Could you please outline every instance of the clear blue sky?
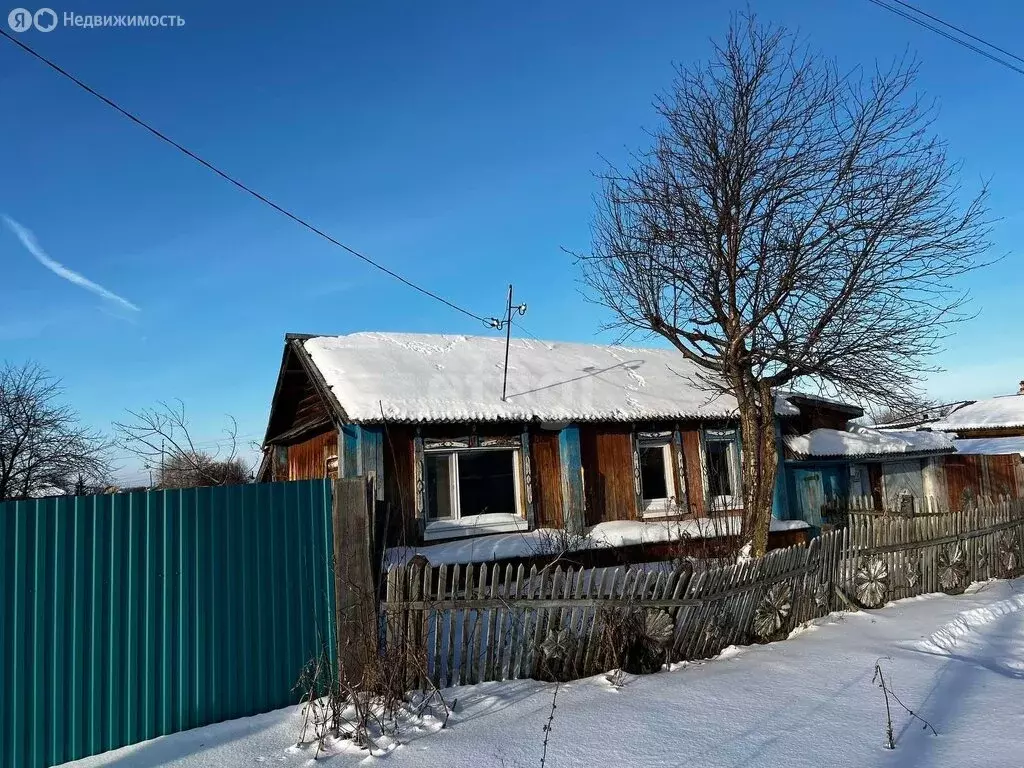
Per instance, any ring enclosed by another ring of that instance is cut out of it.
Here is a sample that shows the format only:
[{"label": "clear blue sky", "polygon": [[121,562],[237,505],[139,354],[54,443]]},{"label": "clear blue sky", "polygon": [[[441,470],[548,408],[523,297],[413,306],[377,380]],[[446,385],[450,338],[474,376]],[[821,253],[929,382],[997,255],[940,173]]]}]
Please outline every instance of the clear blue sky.
[{"label": "clear blue sky", "polygon": [[[499,313],[508,281],[530,308],[524,324],[538,336],[569,340],[598,340],[602,311],[582,301],[572,260],[561,250],[586,247],[596,169],[644,142],[643,127],[653,125],[652,96],[671,83],[671,64],[707,57],[710,37],[722,35],[734,4],[683,2],[553,2],[133,3],[99,0],[55,7],[58,13],[176,13],[186,19],[184,28],[32,31],[21,38],[174,137],[344,241],[482,315]],[[362,330],[485,333],[481,325],[398,285],[213,176],[9,44],[0,40],[1,145],[0,210],[32,230],[51,257],[140,307],[135,313],[57,277],[32,257],[5,227],[0,234],[0,357],[17,362],[33,358],[65,381],[68,398],[89,422],[104,428],[125,409],[179,396],[185,401],[201,438],[215,437],[224,412],[237,416],[242,435],[260,438],[286,331],[340,333]],[[1024,78],[862,0],[749,3],[763,18],[802,30],[812,44],[847,66],[889,61],[909,48],[921,58],[920,88],[942,102],[937,128],[963,163],[967,184],[991,178],[996,248],[1007,259],[970,279],[979,316],[962,327],[938,362],[949,370],[931,379],[932,394],[945,400],[1012,392],[1024,374],[1021,309],[1024,280],[1024,141]],[[1013,0],[920,0],[926,9],[1023,56],[1024,7]]]}]

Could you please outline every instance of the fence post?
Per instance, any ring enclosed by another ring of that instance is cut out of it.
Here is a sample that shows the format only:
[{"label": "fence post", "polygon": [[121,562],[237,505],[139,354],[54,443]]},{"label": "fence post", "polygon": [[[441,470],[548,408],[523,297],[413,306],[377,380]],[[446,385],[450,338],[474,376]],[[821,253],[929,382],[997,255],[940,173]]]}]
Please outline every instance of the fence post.
[{"label": "fence post", "polygon": [[367,661],[377,652],[378,629],[377,622],[378,590],[372,560],[373,547],[371,514],[373,493],[372,484],[362,477],[335,480],[333,505],[334,553],[338,671],[341,678],[354,682],[361,678]]}]

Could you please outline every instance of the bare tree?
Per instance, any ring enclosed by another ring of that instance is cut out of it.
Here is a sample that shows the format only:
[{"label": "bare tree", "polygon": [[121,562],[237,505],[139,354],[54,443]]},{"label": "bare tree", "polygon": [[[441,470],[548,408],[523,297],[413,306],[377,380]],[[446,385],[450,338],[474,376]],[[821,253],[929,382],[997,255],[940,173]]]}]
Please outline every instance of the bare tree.
[{"label": "bare tree", "polygon": [[61,382],[36,364],[31,363],[20,366],[6,365],[0,368],[0,500],[29,498],[53,487],[69,493],[82,478],[83,482],[99,482],[109,471],[109,444],[99,432],[80,425],[78,413],[60,401],[62,391]]},{"label": "bare tree", "polygon": [[144,465],[157,470],[157,483],[158,487],[175,488],[240,484],[248,481],[252,470],[238,454],[237,421],[229,415],[222,439],[213,442],[213,447],[193,441],[183,401],[177,400],[172,403],[160,402],[156,407],[127,412],[129,420],[114,423],[114,428],[123,447],[143,461]]},{"label": "bare tree", "polygon": [[608,308],[624,336],[641,331],[665,336],[699,371],[700,384],[737,398],[743,439],[744,531],[756,554],[765,551],[777,465],[773,408],[773,391],[794,381],[831,386],[846,395],[895,406],[915,396],[925,361],[962,314],[966,294],[957,289],[955,278],[975,268],[988,245],[984,189],[966,200],[944,146],[931,129],[935,110],[913,92],[916,65],[901,60],[888,69],[842,74],[835,64],[807,51],[787,30],[760,25],[751,15],[736,19],[706,65],[679,69],[672,91],[655,103],[661,121],[649,150],[634,157],[630,169],[605,171],[590,253],[579,255],[583,281],[594,300]]},{"label": "bare tree", "polygon": [[872,425],[889,425],[910,424],[923,421],[936,416],[941,406],[937,401],[924,397],[910,398],[904,403],[892,405],[880,405],[869,407],[868,413]]},{"label": "bare tree", "polygon": [[216,485],[237,485],[249,482],[251,469],[241,457],[219,460],[209,453],[203,452],[188,454],[174,452],[167,456],[158,471],[157,486],[161,488],[186,488]]}]

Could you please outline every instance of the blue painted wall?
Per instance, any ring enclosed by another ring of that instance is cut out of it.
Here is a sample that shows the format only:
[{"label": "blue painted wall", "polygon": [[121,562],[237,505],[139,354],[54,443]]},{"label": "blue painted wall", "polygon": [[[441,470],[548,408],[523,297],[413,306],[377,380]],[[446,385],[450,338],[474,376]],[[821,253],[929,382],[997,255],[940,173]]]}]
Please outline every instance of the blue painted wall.
[{"label": "blue painted wall", "polygon": [[563,492],[563,519],[567,529],[575,531],[582,530],[585,525],[584,494],[579,429],[577,425],[569,425],[559,432],[559,446]]},{"label": "blue painted wall", "polygon": [[772,514],[774,518],[783,520],[796,518],[796,510],[792,509],[790,505],[789,485],[790,481],[787,476],[781,429],[778,419],[775,419],[775,434],[777,458],[777,469],[774,493]]},{"label": "blue painted wall", "polygon": [[362,428],[358,425],[347,424],[342,426],[341,432],[342,440],[342,455],[339,462],[339,470],[341,478],[353,478],[362,474],[362,459],[360,455],[361,434]]}]

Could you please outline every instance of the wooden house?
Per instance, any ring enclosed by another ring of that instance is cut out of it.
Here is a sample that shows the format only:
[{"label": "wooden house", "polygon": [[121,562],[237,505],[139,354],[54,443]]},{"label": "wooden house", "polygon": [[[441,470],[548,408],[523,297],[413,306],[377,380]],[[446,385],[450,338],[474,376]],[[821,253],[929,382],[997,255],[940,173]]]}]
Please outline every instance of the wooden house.
[{"label": "wooden house", "polygon": [[956,455],[946,459],[947,494],[952,506],[956,507],[985,496],[1024,497],[1024,381],[1017,394],[966,402],[950,410],[943,417],[917,423],[917,429],[949,433],[955,436]]},{"label": "wooden house", "polygon": [[784,476],[792,503],[801,518],[815,526],[821,526],[831,509],[842,509],[850,499],[869,499],[871,508],[914,513],[928,511],[929,504],[941,508],[948,507],[944,476],[944,463],[956,450],[952,439],[943,433],[933,433],[910,430],[880,430],[848,423],[837,429],[832,427],[818,428],[802,434],[792,433],[784,436],[785,451]]},{"label": "wooden house", "polygon": [[[266,435],[261,481],[364,476],[374,478],[378,507],[385,511],[388,544],[414,544],[543,528],[580,530],[611,521],[649,521],[737,514],[742,508],[739,435],[734,400],[713,390],[690,363],[673,350],[514,340],[509,351],[507,395],[503,401],[504,338],[380,333],[358,333],[345,336],[287,335]],[[778,419],[797,430],[845,423],[852,413],[850,406],[790,392],[777,398]],[[778,495],[777,517],[789,517],[784,486]]]},{"label": "wooden house", "polygon": [[802,434],[792,429],[785,435],[787,487],[790,499],[799,516],[814,525],[821,525],[820,512],[853,497],[867,498],[875,509],[921,512],[932,510],[957,510],[984,497],[1024,497],[1024,393],[939,407],[921,417],[878,429],[852,425],[831,425]]}]

